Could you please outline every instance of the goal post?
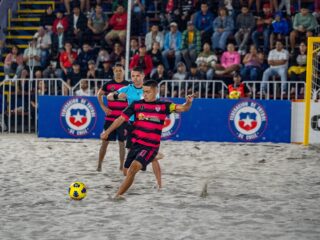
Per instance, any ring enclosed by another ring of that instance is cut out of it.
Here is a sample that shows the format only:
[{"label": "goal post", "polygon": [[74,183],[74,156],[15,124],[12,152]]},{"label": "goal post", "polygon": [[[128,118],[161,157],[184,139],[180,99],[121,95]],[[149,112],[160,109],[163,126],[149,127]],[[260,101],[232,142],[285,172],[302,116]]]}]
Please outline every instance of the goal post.
[{"label": "goal post", "polygon": [[311,123],[311,101],[314,97],[316,99],[317,92],[316,89],[320,86],[317,86],[317,80],[320,76],[319,67],[320,63],[318,60],[320,56],[320,37],[308,37],[307,48],[307,59],[306,74],[305,97],[305,102],[304,125],[304,137],[303,144],[308,145],[309,143]]}]

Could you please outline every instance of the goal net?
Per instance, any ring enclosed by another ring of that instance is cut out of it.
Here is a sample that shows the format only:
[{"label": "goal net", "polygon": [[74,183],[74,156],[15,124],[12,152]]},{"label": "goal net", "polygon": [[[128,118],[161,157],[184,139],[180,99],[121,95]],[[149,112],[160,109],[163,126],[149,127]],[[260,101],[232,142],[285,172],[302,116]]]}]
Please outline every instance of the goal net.
[{"label": "goal net", "polygon": [[304,128],[304,145],[308,145],[309,143],[320,142],[315,139],[320,138],[320,101],[319,103],[320,95],[320,37],[308,37],[307,62],[306,82],[305,97],[305,105]]}]

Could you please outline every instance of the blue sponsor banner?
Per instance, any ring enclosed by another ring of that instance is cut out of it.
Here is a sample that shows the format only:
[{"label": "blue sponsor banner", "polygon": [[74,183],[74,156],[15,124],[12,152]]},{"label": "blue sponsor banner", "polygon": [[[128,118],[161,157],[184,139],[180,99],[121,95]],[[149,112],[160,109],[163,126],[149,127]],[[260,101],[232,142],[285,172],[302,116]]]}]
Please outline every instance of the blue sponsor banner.
[{"label": "blue sponsor banner", "polygon": [[[166,119],[162,135],[163,139],[200,141],[253,142],[290,142],[291,120],[291,101],[239,100],[209,99],[195,99],[192,107],[189,112],[179,114],[173,113]],[[39,114],[38,133],[39,137],[78,138],[98,138],[103,128],[104,120],[104,114],[99,105],[96,97],[61,97],[41,96],[39,99]],[[166,99],[176,103],[183,103],[185,99]]]}]

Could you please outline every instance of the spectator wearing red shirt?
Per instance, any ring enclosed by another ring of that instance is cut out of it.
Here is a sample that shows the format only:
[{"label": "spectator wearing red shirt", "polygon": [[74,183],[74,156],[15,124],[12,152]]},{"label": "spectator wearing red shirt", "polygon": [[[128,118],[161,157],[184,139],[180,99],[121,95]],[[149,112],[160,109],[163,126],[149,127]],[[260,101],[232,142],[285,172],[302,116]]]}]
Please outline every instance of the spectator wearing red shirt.
[{"label": "spectator wearing red shirt", "polygon": [[109,22],[109,26],[113,27],[112,28],[112,30],[106,34],[105,39],[107,43],[111,46],[113,45],[113,41],[117,39],[119,39],[124,47],[125,43],[126,37],[127,14],[123,6],[121,5],[120,4],[117,8],[116,12],[114,13]]},{"label": "spectator wearing red shirt", "polygon": [[53,23],[52,30],[53,33],[56,34],[57,34],[57,28],[61,26],[63,27],[65,33],[66,32],[67,32],[69,24],[68,21],[67,17],[64,17],[63,13],[60,9],[56,10],[56,18]]},{"label": "spectator wearing red shirt", "polygon": [[139,50],[139,54],[134,55],[130,63],[130,70],[136,67],[141,67],[144,71],[145,76],[148,77],[151,72],[153,67],[151,55],[146,54],[146,46],[144,45],[140,45]]},{"label": "spectator wearing red shirt", "polygon": [[71,72],[73,63],[74,63],[78,56],[78,54],[74,51],[72,50],[72,46],[71,42],[66,42],[65,45],[65,51],[61,52],[59,59],[60,63],[60,66],[64,73],[66,75]]}]

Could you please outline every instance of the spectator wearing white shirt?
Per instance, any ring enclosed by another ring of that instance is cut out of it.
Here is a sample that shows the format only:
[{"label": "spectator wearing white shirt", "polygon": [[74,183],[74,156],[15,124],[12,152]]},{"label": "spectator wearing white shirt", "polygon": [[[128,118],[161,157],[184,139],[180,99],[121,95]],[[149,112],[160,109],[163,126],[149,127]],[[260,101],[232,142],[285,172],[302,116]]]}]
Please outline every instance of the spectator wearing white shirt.
[{"label": "spectator wearing white shirt", "polygon": [[23,56],[23,60],[25,63],[27,68],[26,71],[29,71],[30,67],[34,67],[34,72],[35,72],[40,69],[41,69],[41,65],[40,60],[41,52],[40,48],[37,48],[37,39],[35,38],[33,38],[31,42],[30,40],[29,47],[25,49]]},{"label": "spectator wearing white shirt", "polygon": [[270,77],[277,75],[280,76],[280,77],[282,84],[281,88],[282,92],[282,94],[286,94],[288,86],[287,85],[287,74],[288,64],[289,54],[287,50],[283,48],[283,43],[280,40],[276,41],[276,48],[271,51],[270,52],[268,58],[268,64],[271,66],[265,70],[263,74],[262,83],[262,90],[265,95],[267,88],[267,83]]},{"label": "spectator wearing white shirt", "polygon": [[88,83],[88,81],[86,80],[81,80],[80,85],[80,89],[75,92],[76,96],[93,96],[93,90],[89,88]]},{"label": "spectator wearing white shirt", "polygon": [[145,43],[147,51],[152,50],[152,47],[154,42],[158,42],[160,45],[160,50],[164,49],[163,48],[164,42],[164,37],[163,33],[159,31],[159,26],[155,24],[153,24],[151,28],[151,31],[147,33],[145,39]]},{"label": "spectator wearing white shirt", "polygon": [[37,40],[37,48],[40,49],[40,54],[41,52],[40,58],[40,62],[42,69],[44,69],[48,66],[48,62],[49,58],[50,50],[52,43],[51,36],[51,32],[46,29],[47,28],[40,26],[42,27],[39,27],[38,31],[34,36]]}]

